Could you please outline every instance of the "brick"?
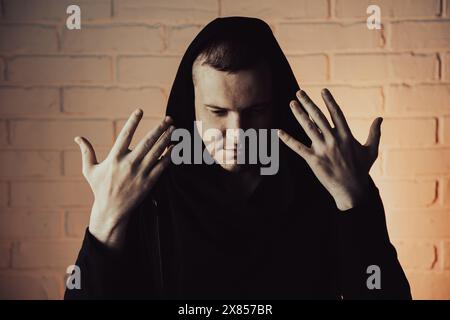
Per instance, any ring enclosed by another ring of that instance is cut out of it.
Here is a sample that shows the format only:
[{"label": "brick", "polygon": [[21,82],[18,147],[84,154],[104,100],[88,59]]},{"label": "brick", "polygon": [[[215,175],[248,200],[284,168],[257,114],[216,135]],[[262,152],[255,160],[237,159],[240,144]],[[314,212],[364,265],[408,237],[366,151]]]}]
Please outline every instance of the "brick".
[{"label": "brick", "polygon": [[379,188],[385,207],[404,208],[410,208],[427,207],[433,204],[436,200],[436,189],[437,185],[435,180],[382,180],[379,184]]},{"label": "brick", "polygon": [[179,0],[154,0],[150,1],[142,0],[115,0],[114,12],[115,16],[120,19],[139,20],[161,21],[173,23],[191,21],[209,21],[215,18],[219,12],[218,3],[217,1],[204,0],[193,0],[189,1]]},{"label": "brick", "polygon": [[434,268],[438,259],[437,254],[437,247],[431,242],[418,242],[410,240],[400,240],[396,241],[392,241],[395,247],[398,255],[398,258],[403,268],[410,269],[415,269],[430,270]]},{"label": "brick", "polygon": [[[359,117],[363,116],[366,117],[370,115],[378,115],[382,110],[382,102],[383,104],[381,88],[375,87],[361,87],[339,86],[325,86],[328,88],[343,111],[346,117]],[[326,108],[320,93],[324,86],[309,86],[307,85],[302,87],[311,98],[324,113],[330,122],[331,120],[327,108]]]},{"label": "brick", "polygon": [[326,55],[303,55],[301,56],[287,56],[290,65],[295,75],[298,82],[315,82],[326,81],[328,78],[328,63]]},{"label": "brick", "polygon": [[450,20],[445,20],[443,21],[422,21],[424,22],[414,21],[394,22],[391,26],[391,33],[392,35],[391,42],[393,49],[405,49],[446,48],[450,48],[450,34],[448,31],[450,27]]},{"label": "brick", "polygon": [[61,291],[62,282],[56,275],[50,275],[36,274],[12,272],[8,271],[0,274],[0,299],[17,300],[37,300],[58,299],[62,298],[60,291]]},{"label": "brick", "polygon": [[70,211],[66,212],[66,232],[68,236],[81,238],[84,236],[86,228],[89,226],[90,210],[80,212]]},{"label": "brick", "polygon": [[65,240],[63,241],[39,241],[29,242],[25,241],[20,243],[14,248],[12,264],[14,268],[65,268],[75,263],[77,254],[81,246],[80,240]]},{"label": "brick", "polygon": [[61,161],[59,152],[53,151],[9,151],[5,150],[0,152],[0,162],[2,165],[0,168],[0,177],[37,177],[56,176],[60,175],[61,169]]},{"label": "brick", "polygon": [[0,106],[0,115],[52,115],[58,113],[60,107],[59,90],[55,88],[30,88],[8,87],[0,87],[0,101],[2,102]]},{"label": "brick", "polygon": [[442,242],[442,249],[443,259],[442,264],[444,269],[450,269],[450,241],[448,240],[446,240]]},{"label": "brick", "polygon": [[436,143],[437,129],[437,124],[435,119],[423,118],[425,119],[387,119],[383,120],[382,129],[382,144],[388,146],[424,146],[433,145]]},{"label": "brick", "polygon": [[445,273],[438,272],[412,271],[411,272],[407,272],[407,276],[410,283],[413,299],[420,300],[446,300],[450,299],[450,272],[443,272]]},{"label": "brick", "polygon": [[166,57],[124,56],[119,58],[118,64],[119,82],[145,84],[168,87],[173,83],[180,60],[180,57]]},{"label": "brick", "polygon": [[21,56],[10,60],[8,68],[8,72],[9,80],[14,81],[23,81],[35,83],[58,83],[75,82],[79,83],[88,82],[104,82],[112,79],[111,63],[110,58],[102,56],[86,56],[82,57],[58,56]]},{"label": "brick", "polygon": [[0,204],[1,206],[5,206],[8,205],[9,199],[9,187],[7,183],[5,182],[0,181]]},{"label": "brick", "polygon": [[[82,171],[82,166],[81,151],[78,149],[73,151],[72,150],[64,151],[63,155],[64,163],[63,168],[65,177],[66,176],[83,178]],[[109,153],[110,149],[94,148],[97,159],[99,163],[104,160]]]},{"label": "brick", "polygon": [[439,15],[440,11],[440,0],[380,0],[375,3],[369,0],[336,0],[335,9],[336,17],[341,18],[358,18],[370,16],[366,12],[369,5],[374,4],[378,5],[380,8],[382,17],[396,18],[399,17],[435,17]]},{"label": "brick", "polygon": [[383,42],[380,31],[368,30],[365,23],[340,24],[338,23],[283,23],[278,26],[276,34],[281,47],[288,53],[295,52],[321,52],[325,50],[354,50],[375,49],[383,47]]},{"label": "brick", "polygon": [[422,54],[413,53],[409,54],[404,54],[392,55],[390,58],[391,76],[393,79],[408,80],[434,80],[437,78],[438,70],[438,63],[437,56],[433,54]]},{"label": "brick", "polygon": [[189,45],[195,37],[201,30],[201,26],[195,25],[183,25],[179,26],[172,26],[167,28],[167,52],[178,54],[183,54],[187,49]]},{"label": "brick", "polygon": [[450,206],[450,179],[448,178],[444,178],[442,182],[443,186],[443,201],[445,206]]},{"label": "brick", "polygon": [[440,125],[442,128],[441,132],[442,136],[439,138],[441,143],[448,145],[450,144],[450,117],[442,117],[440,124]]},{"label": "brick", "polygon": [[6,121],[4,121],[0,120],[0,146],[6,146],[8,143],[8,138],[7,140],[8,135],[7,130],[7,125]]},{"label": "brick", "polygon": [[81,33],[70,30],[64,30],[62,41],[62,50],[70,52],[148,52],[160,52],[163,48],[163,41],[161,31],[159,27],[132,25],[120,25],[83,26]]},{"label": "brick", "polygon": [[379,54],[340,54],[335,56],[334,63],[334,74],[333,79],[339,81],[351,81],[355,82],[364,81],[380,81],[384,82],[388,79],[395,80],[433,80],[436,78],[438,67],[436,55],[430,54],[395,54],[391,55]]},{"label": "brick", "polygon": [[65,113],[77,115],[115,117],[124,116],[129,116],[136,108],[140,107],[144,112],[144,116],[152,116],[159,117],[165,114],[166,98],[160,88],[123,88],[111,87],[109,88],[70,88],[64,89],[64,104],[63,108]]},{"label": "brick", "polygon": [[450,81],[450,53],[446,53],[443,58],[442,61],[443,59],[443,79],[447,81]]},{"label": "brick", "polygon": [[444,84],[442,85],[425,84],[421,85],[416,85],[412,86],[408,85],[391,85],[388,90],[386,110],[390,113],[397,114],[432,114],[449,112],[450,106],[448,102],[450,98],[450,86]]},{"label": "brick", "polygon": [[11,243],[5,242],[4,243],[0,243],[0,268],[6,268],[10,266],[11,264],[11,247],[12,249]]},{"label": "brick", "polygon": [[0,81],[3,81],[5,78],[5,73],[6,65],[4,59],[0,57]]},{"label": "brick", "polygon": [[18,182],[12,182],[11,189],[11,202],[13,206],[40,206],[44,207],[67,206],[91,206],[93,201],[93,195],[88,183],[84,181],[42,181],[30,182],[26,181]]},{"label": "brick", "polygon": [[[75,2],[68,0],[4,0],[4,17],[8,20],[17,20],[21,21],[42,20],[66,21],[67,17],[66,8]],[[82,23],[83,23],[83,20],[101,19],[110,18],[111,14],[111,0],[98,0],[94,1],[90,0],[79,0],[75,3],[80,6]]]},{"label": "brick", "polygon": [[[437,128],[435,119],[426,118],[422,119],[397,119],[388,118],[384,119],[381,127],[382,135],[381,146],[398,146],[402,147],[407,146],[428,146],[436,144],[436,134]],[[349,119],[348,122],[352,132],[359,142],[365,142],[369,133],[370,127],[373,121],[372,119]]]},{"label": "brick", "polygon": [[276,0],[251,0],[245,1],[224,0],[220,1],[221,9],[221,14],[224,16],[248,16],[257,17],[263,19],[273,20],[288,19],[328,18],[328,4],[326,0],[286,0],[281,3]]},{"label": "brick", "polygon": [[449,237],[450,233],[450,222],[448,210],[425,209],[423,210],[418,209],[396,210],[387,209],[386,216],[389,234],[392,238],[413,239],[427,238],[428,239],[437,239]]},{"label": "brick", "polygon": [[85,137],[89,140],[94,147],[99,146],[112,146],[112,134],[113,132],[112,123],[108,121],[82,120],[65,120],[55,121],[43,120],[39,121],[27,120],[18,120],[11,123],[11,140],[13,145],[19,147],[40,148],[44,149],[53,148],[79,148],[73,139],[77,135]]},{"label": "brick", "polygon": [[10,239],[19,239],[40,237],[41,238],[58,237],[63,235],[63,222],[62,215],[58,212],[13,212],[15,213],[0,214],[0,237]]},{"label": "brick", "polygon": [[50,52],[54,52],[58,50],[57,37],[56,29],[53,27],[37,25],[0,25],[0,52],[31,52],[35,53]]},{"label": "brick", "polygon": [[387,55],[379,54],[347,54],[343,55],[337,55],[334,57],[333,74],[333,79],[339,81],[352,81],[356,82],[365,81],[381,81],[389,78],[389,59]]},{"label": "brick", "polygon": [[[154,128],[162,121],[163,117],[160,118],[150,118],[142,119],[140,122],[139,126],[137,128],[130,145],[132,149],[133,148],[138,144],[140,140],[142,140],[145,135]],[[115,131],[115,137],[117,137],[119,133],[125,124],[126,120],[118,120],[117,122],[116,120]]]},{"label": "brick", "polygon": [[450,149],[419,149],[405,150],[401,149],[397,150],[387,150],[386,161],[386,173],[389,175],[409,175],[409,176],[433,174],[444,174],[449,171]]}]

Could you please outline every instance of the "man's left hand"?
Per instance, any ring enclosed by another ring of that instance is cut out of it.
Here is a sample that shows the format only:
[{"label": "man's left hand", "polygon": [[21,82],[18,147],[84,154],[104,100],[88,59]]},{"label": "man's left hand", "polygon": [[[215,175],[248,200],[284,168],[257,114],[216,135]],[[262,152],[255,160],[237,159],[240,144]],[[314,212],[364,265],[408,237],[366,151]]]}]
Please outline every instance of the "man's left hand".
[{"label": "man's left hand", "polygon": [[339,210],[344,211],[353,207],[360,202],[368,188],[369,172],[377,157],[381,135],[381,123],[383,119],[379,117],[373,121],[366,143],[362,146],[353,136],[343,113],[328,89],[322,89],[322,96],[335,127],[331,127],[325,116],[321,111],[303,90],[299,90],[296,95],[299,101],[295,100],[291,101],[290,106],[295,117],[311,140],[311,147],[306,146],[282,130],[279,130],[280,139],[289,147],[303,158],[308,164],[318,179],[333,197]]}]

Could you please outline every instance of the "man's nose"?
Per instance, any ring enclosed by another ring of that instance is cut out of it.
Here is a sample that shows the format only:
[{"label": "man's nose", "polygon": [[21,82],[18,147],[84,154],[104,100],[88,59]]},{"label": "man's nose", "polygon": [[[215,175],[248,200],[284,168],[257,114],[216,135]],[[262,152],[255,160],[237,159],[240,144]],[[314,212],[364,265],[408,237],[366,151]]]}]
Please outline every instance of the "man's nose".
[{"label": "man's nose", "polygon": [[243,118],[241,114],[236,112],[229,116],[227,123],[226,139],[226,143],[227,149],[234,148],[236,148],[239,143],[241,138],[239,134],[239,129],[245,130],[243,127],[244,123],[243,122]]},{"label": "man's nose", "polygon": [[227,121],[227,129],[241,129],[242,127],[242,116],[240,113],[236,112],[232,112],[228,118]]}]

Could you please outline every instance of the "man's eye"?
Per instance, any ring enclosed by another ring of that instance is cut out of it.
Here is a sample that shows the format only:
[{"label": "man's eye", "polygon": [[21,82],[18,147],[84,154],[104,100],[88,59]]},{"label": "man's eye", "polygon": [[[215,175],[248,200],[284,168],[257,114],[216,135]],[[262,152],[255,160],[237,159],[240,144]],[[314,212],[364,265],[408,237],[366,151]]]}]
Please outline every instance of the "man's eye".
[{"label": "man's eye", "polygon": [[225,115],[226,113],[226,111],[224,110],[211,110],[211,112],[217,115]]}]

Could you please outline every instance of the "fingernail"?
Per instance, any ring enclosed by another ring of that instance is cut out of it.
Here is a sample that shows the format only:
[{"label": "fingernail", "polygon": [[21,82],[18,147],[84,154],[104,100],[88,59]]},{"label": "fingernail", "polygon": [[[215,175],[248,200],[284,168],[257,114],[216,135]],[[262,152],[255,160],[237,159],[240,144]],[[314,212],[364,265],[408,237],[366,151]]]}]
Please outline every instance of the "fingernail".
[{"label": "fingernail", "polygon": [[140,116],[142,113],[143,112],[142,109],[138,108],[139,109],[135,110],[135,114],[136,116]]},{"label": "fingernail", "polygon": [[167,123],[171,123],[172,122],[172,118],[170,116],[166,116],[165,118],[165,122]]},{"label": "fingernail", "polygon": [[74,138],[75,143],[80,144],[80,139],[78,136]]}]

